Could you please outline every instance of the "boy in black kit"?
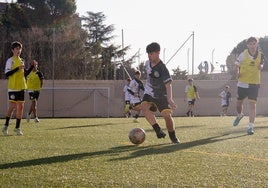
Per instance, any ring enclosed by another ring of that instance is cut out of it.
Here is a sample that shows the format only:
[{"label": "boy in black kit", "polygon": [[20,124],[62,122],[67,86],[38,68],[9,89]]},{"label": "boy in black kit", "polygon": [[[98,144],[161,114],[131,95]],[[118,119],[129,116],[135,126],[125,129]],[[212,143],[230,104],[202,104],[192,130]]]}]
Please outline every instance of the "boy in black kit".
[{"label": "boy in black kit", "polygon": [[172,84],[171,86],[172,79],[170,75],[168,70],[163,62],[159,59],[160,51],[160,44],[153,42],[146,47],[146,51],[148,55],[149,60],[145,63],[147,77],[145,86],[145,90],[143,99],[141,107],[146,119],[154,129],[158,138],[164,138],[166,135],[162,130],[157,122],[154,113],[158,109],[165,121],[168,132],[172,143],[176,144],[180,143],[179,139],[176,136],[175,132],[174,121],[171,115],[173,110],[177,108],[177,106],[173,100],[172,89]]}]

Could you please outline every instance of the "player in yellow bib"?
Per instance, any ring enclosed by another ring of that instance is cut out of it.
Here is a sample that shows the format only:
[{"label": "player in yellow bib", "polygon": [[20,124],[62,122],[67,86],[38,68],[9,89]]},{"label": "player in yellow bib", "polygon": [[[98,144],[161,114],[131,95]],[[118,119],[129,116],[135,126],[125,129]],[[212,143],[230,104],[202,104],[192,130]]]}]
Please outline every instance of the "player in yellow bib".
[{"label": "player in yellow bib", "polygon": [[44,76],[42,72],[38,70],[38,62],[34,60],[35,61],[33,70],[31,72],[27,77],[27,88],[29,95],[29,97],[31,101],[31,105],[29,110],[26,116],[27,122],[30,122],[31,116],[32,112],[34,116],[34,122],[38,124],[39,120],[37,113],[37,103],[40,93],[40,91],[43,85],[43,82]]},{"label": "player in yellow bib", "polygon": [[201,98],[199,96],[198,90],[197,92],[197,87],[194,85],[193,80],[194,79],[190,78],[188,79],[188,83],[185,88],[185,100],[184,98],[185,102],[187,100],[188,105],[188,109],[187,113],[186,113],[188,117],[192,117],[194,116],[194,112],[193,114],[196,99],[197,99]]},{"label": "player in yellow bib", "polygon": [[260,85],[260,74],[263,67],[264,61],[264,57],[262,53],[258,49],[258,41],[255,37],[251,37],[246,41],[247,47],[238,57],[235,63],[236,65],[238,78],[237,89],[237,116],[233,123],[233,126],[237,126],[243,117],[243,100],[248,97],[249,103],[249,123],[247,133],[250,135],[254,134],[253,130],[256,114],[256,103],[259,89]]},{"label": "player in yellow bib", "polygon": [[8,59],[6,63],[5,70],[5,75],[7,76],[8,80],[8,88],[9,106],[4,126],[2,130],[3,134],[6,135],[8,134],[8,129],[10,118],[14,110],[16,109],[16,126],[14,130],[17,134],[18,135],[23,135],[23,134],[20,128],[24,105],[24,94],[27,87],[25,78],[32,70],[34,66],[31,63],[31,67],[27,70],[25,69],[25,65],[23,60],[22,60],[20,56],[22,49],[22,44],[16,41],[11,44],[11,48],[13,55],[13,56]]}]

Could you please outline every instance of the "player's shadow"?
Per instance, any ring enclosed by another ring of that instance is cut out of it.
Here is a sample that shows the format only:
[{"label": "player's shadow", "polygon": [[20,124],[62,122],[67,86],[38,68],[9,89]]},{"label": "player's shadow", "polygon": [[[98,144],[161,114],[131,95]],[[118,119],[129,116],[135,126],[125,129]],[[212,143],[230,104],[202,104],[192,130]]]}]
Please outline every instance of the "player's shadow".
[{"label": "player's shadow", "polygon": [[[119,155],[120,153],[132,151],[139,150],[141,147],[134,145],[126,145],[128,146],[123,146],[111,148],[107,150],[98,151],[92,152],[88,152],[71,154],[54,156],[41,158],[27,160],[2,164],[0,164],[0,169],[4,169],[19,168],[33,166],[51,164],[58,163],[62,163],[74,160],[82,160],[89,157],[104,156],[104,155],[111,156]],[[152,146],[146,146],[148,147],[143,147],[145,148],[150,147]]]},{"label": "player's shadow", "polygon": [[[227,134],[224,135],[216,136],[202,139],[184,143],[173,145],[175,144],[166,144],[168,143],[162,144],[145,146],[139,145],[141,146],[133,145],[128,145],[110,148],[110,149],[92,152],[87,152],[70,154],[54,156],[27,160],[15,162],[0,164],[0,169],[20,168],[25,167],[50,164],[58,163],[62,163],[74,160],[82,160],[89,157],[103,156],[105,155],[113,157],[109,161],[126,160],[143,156],[150,155],[154,155],[174,152],[186,149],[197,146],[209,144],[225,140],[239,138],[247,135],[242,135],[234,137],[223,137],[229,135]],[[126,152],[131,152],[130,156],[116,158],[114,157]]]},{"label": "player's shadow", "polygon": [[[110,126],[115,125],[119,125],[116,123],[98,123],[100,124],[96,124],[80,125],[75,125],[71,126],[59,127],[51,129],[47,129],[49,130],[53,130],[66,129],[71,129],[82,128],[95,127]],[[120,123],[120,124],[124,124],[124,123]],[[129,124],[127,123],[125,123],[125,124]]]},{"label": "player's shadow", "polygon": [[[183,129],[187,129],[201,127],[206,125],[186,125],[184,126],[179,126],[175,127],[181,129],[179,130]],[[143,129],[146,131],[144,132],[155,132],[152,128]],[[162,130],[166,130],[167,132],[167,129],[166,128],[162,128]]]},{"label": "player's shadow", "polygon": [[198,146],[209,144],[226,140],[233,139],[241,137],[247,136],[247,134],[231,137],[224,137],[229,135],[230,134],[222,134],[224,135],[210,137],[206,138],[183,143],[179,144],[171,144],[154,147],[156,146],[141,148],[138,150],[132,152],[129,156],[117,158],[118,159],[111,159],[112,161],[117,160],[128,160],[134,158],[151,155],[164,154],[178,151],[188,149],[193,147]]}]

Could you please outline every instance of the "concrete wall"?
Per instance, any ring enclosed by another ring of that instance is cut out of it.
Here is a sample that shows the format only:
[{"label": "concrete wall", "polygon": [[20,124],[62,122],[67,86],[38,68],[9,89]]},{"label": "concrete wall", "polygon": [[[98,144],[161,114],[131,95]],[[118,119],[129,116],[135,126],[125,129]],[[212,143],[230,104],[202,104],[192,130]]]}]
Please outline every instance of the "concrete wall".
[{"label": "concrete wall", "polygon": [[[123,80],[119,81],[105,81],[71,80],[58,80],[54,81],[50,80],[45,80],[38,103],[39,117],[123,117],[124,102],[123,87],[125,82]],[[201,81],[196,80],[194,83],[198,87],[200,98],[196,103],[196,116],[218,116],[221,110],[220,99],[218,96],[222,89],[226,84],[230,85],[233,98],[229,108],[229,115],[236,115],[235,105],[236,101],[236,81],[221,80]],[[177,80],[173,82],[173,95],[178,107],[174,112],[174,116],[186,116],[187,104],[184,100],[184,89],[187,82]],[[264,84],[268,77],[268,73],[263,73],[262,78],[262,84],[259,92],[259,96],[257,106],[257,115],[268,115],[268,85]],[[0,84],[1,88],[0,93],[0,116],[1,118],[5,117],[8,105],[7,98],[7,80],[0,80]],[[26,100],[24,114],[28,111],[30,102],[28,95],[26,92]],[[245,105],[245,114],[248,114],[248,103],[246,100]]]}]

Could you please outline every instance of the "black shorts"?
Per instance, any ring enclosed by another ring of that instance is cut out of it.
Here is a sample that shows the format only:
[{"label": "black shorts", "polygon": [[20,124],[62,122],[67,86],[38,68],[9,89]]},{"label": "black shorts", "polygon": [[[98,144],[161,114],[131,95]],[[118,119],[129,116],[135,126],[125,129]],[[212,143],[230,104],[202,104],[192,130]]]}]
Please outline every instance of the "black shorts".
[{"label": "black shorts", "polygon": [[251,84],[250,83],[249,88],[244,88],[238,87],[237,90],[237,98],[238,100],[242,100],[246,98],[246,97],[250,100],[257,101],[258,93],[258,92],[260,85],[258,84]]},{"label": "black shorts", "polygon": [[29,99],[32,100],[36,100],[37,101],[39,97],[40,93],[39,91],[29,91]]},{"label": "black shorts", "polygon": [[24,102],[25,100],[25,91],[23,90],[19,91],[10,91],[8,92],[9,100],[10,101],[14,101],[18,102],[19,101]]},{"label": "black shorts", "polygon": [[192,100],[188,100],[188,105],[194,105],[195,103],[195,99],[190,99]]},{"label": "black shorts", "polygon": [[168,101],[166,97],[160,98],[154,98],[147,94],[145,94],[142,101],[144,101],[154,103],[157,107],[160,113],[161,112],[164,110],[169,109],[170,109]]}]

